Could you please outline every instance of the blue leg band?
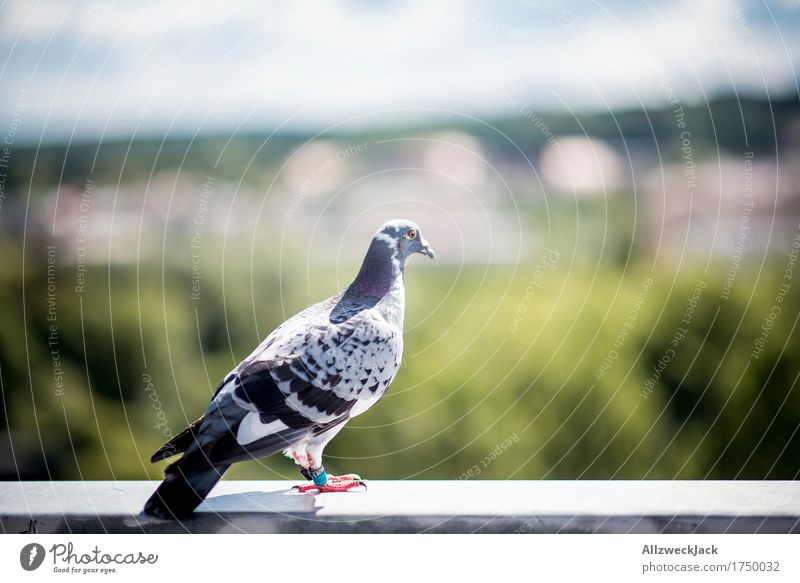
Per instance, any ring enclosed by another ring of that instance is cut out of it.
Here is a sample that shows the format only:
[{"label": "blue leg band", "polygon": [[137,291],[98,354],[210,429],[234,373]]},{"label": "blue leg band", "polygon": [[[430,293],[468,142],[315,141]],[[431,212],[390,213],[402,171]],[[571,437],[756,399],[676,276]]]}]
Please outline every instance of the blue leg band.
[{"label": "blue leg band", "polygon": [[313,482],[317,486],[323,486],[327,484],[328,480],[324,467],[320,466],[320,468],[314,469],[310,469],[309,472],[311,474]]}]

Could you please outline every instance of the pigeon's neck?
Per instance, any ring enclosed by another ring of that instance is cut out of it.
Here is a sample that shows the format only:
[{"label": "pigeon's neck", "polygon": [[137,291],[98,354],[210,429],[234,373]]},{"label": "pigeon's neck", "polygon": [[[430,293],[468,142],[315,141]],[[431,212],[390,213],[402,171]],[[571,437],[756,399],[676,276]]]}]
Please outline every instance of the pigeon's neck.
[{"label": "pigeon's neck", "polygon": [[377,238],[372,241],[359,272],[348,291],[360,296],[367,296],[380,299],[384,297],[399,285],[402,286],[403,270],[403,261],[393,244]]},{"label": "pigeon's neck", "polygon": [[395,246],[384,240],[377,238],[372,241],[359,272],[353,282],[345,292],[343,300],[353,299],[360,304],[374,306],[378,309],[389,322],[401,329],[403,325],[404,312],[403,259],[399,254]]}]

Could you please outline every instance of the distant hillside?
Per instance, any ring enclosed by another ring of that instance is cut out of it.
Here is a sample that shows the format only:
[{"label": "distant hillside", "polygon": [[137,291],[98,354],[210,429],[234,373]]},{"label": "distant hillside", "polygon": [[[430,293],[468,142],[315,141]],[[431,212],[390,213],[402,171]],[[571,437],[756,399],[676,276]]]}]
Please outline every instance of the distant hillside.
[{"label": "distant hillside", "polygon": [[[168,137],[164,139],[138,139],[131,141],[107,141],[100,143],[50,144],[37,148],[18,144],[13,150],[6,185],[7,196],[27,189],[32,178],[33,192],[64,182],[83,183],[90,174],[97,180],[114,182],[142,178],[166,168],[181,167],[188,171],[205,172],[213,168],[217,176],[233,179],[258,180],[266,169],[281,163],[287,154],[313,136],[304,134],[275,134],[259,133],[230,136]],[[626,145],[633,155],[660,155],[663,160],[675,159],[680,153],[673,143],[679,143],[680,133],[673,108],[580,113],[575,116],[565,113],[536,113],[523,104],[517,104],[518,115],[480,122],[453,117],[447,120],[402,128],[387,128],[348,134],[331,133],[323,136],[352,142],[411,136],[442,130],[457,130],[474,134],[497,157],[516,157],[518,148],[529,154],[536,154],[546,142],[548,133],[557,136],[585,133],[605,140],[625,152]],[[686,128],[690,131],[697,155],[716,151],[770,153],[790,139],[800,120],[800,103],[795,99],[766,100],[747,97],[720,97],[706,104],[684,105]],[[248,168],[260,171],[251,177]]]}]

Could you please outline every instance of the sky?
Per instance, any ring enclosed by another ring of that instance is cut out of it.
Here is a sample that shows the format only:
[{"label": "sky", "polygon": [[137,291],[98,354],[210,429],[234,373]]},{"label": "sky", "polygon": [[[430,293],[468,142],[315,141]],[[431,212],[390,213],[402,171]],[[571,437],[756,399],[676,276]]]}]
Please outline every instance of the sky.
[{"label": "sky", "polygon": [[800,58],[800,0],[765,2],[735,0],[554,2],[447,0],[304,2],[232,1],[228,2],[7,0],[0,9],[0,131],[20,142],[95,140],[101,137],[159,136],[248,131],[321,131],[408,123],[437,118],[495,118],[527,111],[605,110],[701,101],[721,94],[798,95],[797,63]]}]

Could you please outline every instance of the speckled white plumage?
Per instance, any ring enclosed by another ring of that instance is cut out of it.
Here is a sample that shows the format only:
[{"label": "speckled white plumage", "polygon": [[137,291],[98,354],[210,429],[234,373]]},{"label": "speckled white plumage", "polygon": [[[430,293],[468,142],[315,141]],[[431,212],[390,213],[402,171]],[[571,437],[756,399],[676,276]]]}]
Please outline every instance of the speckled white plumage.
[{"label": "speckled white plumage", "polygon": [[[385,317],[383,307],[379,305],[362,311],[341,323],[330,323],[330,314],[341,294],[331,299],[310,307],[276,329],[244,362],[263,361],[269,367],[272,377],[285,397],[287,406],[315,423],[329,423],[337,418],[336,413],[327,413],[316,406],[305,403],[292,388],[293,381],[299,379],[321,391],[329,391],[341,399],[355,402],[349,413],[350,418],[364,411],[381,398],[398,371],[402,358],[402,328]],[[391,297],[392,314],[403,310],[402,286],[398,286],[397,297]]]}]

